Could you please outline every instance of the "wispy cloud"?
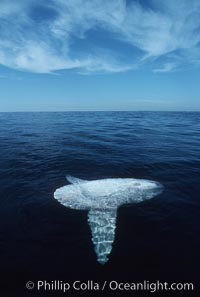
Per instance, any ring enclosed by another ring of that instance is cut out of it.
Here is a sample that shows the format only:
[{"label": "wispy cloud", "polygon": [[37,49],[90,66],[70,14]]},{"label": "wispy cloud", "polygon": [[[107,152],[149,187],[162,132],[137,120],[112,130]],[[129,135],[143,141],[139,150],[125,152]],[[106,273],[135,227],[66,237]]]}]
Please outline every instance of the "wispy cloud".
[{"label": "wispy cloud", "polygon": [[168,63],[164,64],[162,68],[153,69],[153,72],[156,73],[164,73],[169,72],[175,69],[176,68],[176,64],[174,63]]},{"label": "wispy cloud", "polygon": [[[200,0],[172,0],[164,1],[150,0],[148,8],[143,1],[110,0],[108,1],[98,0],[51,0],[47,1],[25,0],[14,1],[10,0],[1,0],[0,5],[0,64],[11,68],[39,73],[49,73],[65,69],[76,69],[80,73],[103,72],[121,72],[137,68],[145,64],[151,63],[153,72],[169,72],[182,63],[193,64],[199,64],[200,58],[199,50],[200,40]],[[158,59],[162,61],[162,66],[158,66]],[[119,46],[115,46],[117,41]]]}]

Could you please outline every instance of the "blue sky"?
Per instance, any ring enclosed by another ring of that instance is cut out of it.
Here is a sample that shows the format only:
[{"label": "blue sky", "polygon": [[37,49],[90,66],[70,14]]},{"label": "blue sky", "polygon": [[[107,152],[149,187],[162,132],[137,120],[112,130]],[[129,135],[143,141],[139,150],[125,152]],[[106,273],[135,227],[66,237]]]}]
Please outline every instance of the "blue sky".
[{"label": "blue sky", "polygon": [[169,0],[165,1],[155,0],[111,0],[107,1],[99,0],[20,0],[16,1],[8,0],[1,0],[0,5],[0,111],[35,111],[102,110],[200,110],[200,0]]}]

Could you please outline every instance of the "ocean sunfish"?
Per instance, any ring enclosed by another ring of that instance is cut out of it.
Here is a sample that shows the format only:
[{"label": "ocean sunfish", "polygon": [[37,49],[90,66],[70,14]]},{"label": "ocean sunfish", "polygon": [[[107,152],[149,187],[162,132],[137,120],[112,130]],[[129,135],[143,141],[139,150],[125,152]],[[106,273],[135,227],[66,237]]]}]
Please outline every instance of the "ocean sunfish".
[{"label": "ocean sunfish", "polygon": [[163,188],[159,182],[144,179],[124,178],[110,178],[90,181],[77,178],[68,175],[66,178],[71,184],[57,189],[54,194],[55,199],[59,201],[63,205],[70,208],[80,210],[89,210],[88,215],[88,222],[91,229],[92,239],[97,257],[98,263],[105,264],[108,260],[108,256],[111,252],[113,243],[114,241],[116,225],[117,209],[121,205],[129,203],[138,203],[149,199],[161,193]]}]

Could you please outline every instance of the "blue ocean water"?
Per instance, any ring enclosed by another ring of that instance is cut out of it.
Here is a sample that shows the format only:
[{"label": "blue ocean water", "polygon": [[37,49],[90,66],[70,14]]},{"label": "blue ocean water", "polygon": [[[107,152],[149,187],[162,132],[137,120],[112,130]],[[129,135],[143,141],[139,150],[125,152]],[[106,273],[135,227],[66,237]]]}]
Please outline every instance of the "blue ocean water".
[{"label": "blue ocean water", "polygon": [[[27,296],[25,285],[26,280],[48,279],[52,280],[59,279],[65,281],[80,279],[87,280],[117,279],[121,281],[152,280],[192,281],[199,286],[200,247],[200,113],[195,112],[56,112],[54,113],[0,113],[0,274],[3,292],[13,292],[9,296]],[[87,223],[87,212],[68,209],[58,203],[53,196],[54,190],[68,183],[65,178],[66,174],[89,180],[111,177],[129,177],[150,179],[160,182],[164,187],[163,193],[149,201],[140,204],[121,207],[118,212],[116,236],[109,262],[103,267],[97,263],[91,239],[90,229]]]}]

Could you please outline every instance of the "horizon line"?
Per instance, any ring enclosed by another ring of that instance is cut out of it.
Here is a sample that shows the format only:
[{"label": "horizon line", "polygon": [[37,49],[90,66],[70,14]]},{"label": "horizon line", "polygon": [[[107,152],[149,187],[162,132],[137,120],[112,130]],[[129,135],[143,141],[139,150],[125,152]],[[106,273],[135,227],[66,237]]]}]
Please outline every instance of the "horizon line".
[{"label": "horizon line", "polygon": [[46,110],[30,111],[32,110],[28,111],[18,110],[20,111],[0,111],[0,113],[65,113],[70,112],[68,113],[77,112],[196,112],[196,113],[200,112],[200,110],[64,110],[66,111],[60,110],[54,110],[56,111],[51,110],[51,111]]}]

